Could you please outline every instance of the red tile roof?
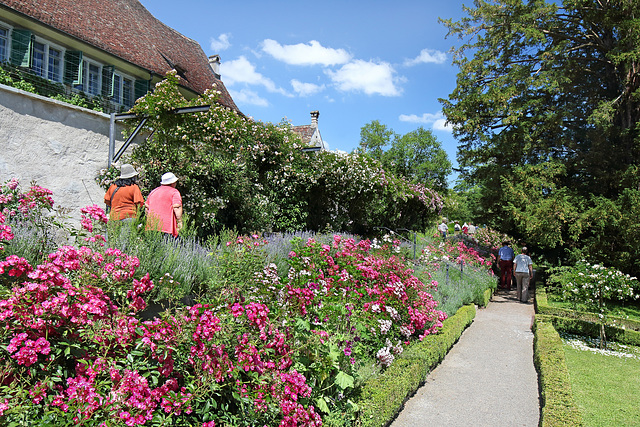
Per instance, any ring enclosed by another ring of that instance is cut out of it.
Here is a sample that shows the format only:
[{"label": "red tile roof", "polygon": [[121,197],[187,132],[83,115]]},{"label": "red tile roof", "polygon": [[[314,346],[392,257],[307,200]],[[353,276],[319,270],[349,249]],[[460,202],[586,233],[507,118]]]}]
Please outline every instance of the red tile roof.
[{"label": "red tile roof", "polygon": [[215,83],[217,90],[221,92],[220,103],[237,111],[238,109],[222,82],[215,77],[209,65],[207,56],[197,42],[181,34],[159,21],[138,0],[0,0],[1,4],[132,63],[148,70],[158,75],[163,76],[174,67],[183,72],[181,84],[201,94]]},{"label": "red tile roof", "polygon": [[309,144],[314,133],[316,129],[316,127],[309,125],[299,125],[297,126],[292,126],[291,130],[295,133],[299,135],[303,144]]}]

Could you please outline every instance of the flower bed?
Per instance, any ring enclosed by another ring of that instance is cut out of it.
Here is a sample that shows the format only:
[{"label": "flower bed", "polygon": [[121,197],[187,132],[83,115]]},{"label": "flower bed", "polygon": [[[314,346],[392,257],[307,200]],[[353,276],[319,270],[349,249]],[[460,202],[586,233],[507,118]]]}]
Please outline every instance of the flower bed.
[{"label": "flower bed", "polygon": [[[263,265],[265,241],[257,235],[236,238],[223,244],[219,262],[223,271],[217,279],[209,281],[193,306],[174,306],[149,321],[141,317],[156,286],[172,287],[171,276],[152,277],[140,268],[140,259],[115,248],[108,248],[100,232],[107,218],[96,205],[83,209],[83,232],[75,233],[84,245],[60,247],[34,265],[24,257],[5,252],[0,265],[0,284],[4,288],[0,316],[4,327],[0,335],[0,423],[12,424],[128,426],[141,425],[320,425],[325,418],[330,425],[350,425],[368,411],[362,392],[369,380],[413,364],[420,353],[429,352],[430,340],[414,345],[440,330],[446,317],[431,294],[438,289],[436,281],[422,281],[397,254],[397,241],[374,248],[369,241],[335,236],[329,241],[317,242],[313,238],[294,241],[285,263]],[[49,196],[36,188],[24,194],[36,195],[35,206],[13,187],[16,197],[8,201],[9,188],[4,186],[0,206],[8,212],[18,202],[30,207],[20,214],[26,218],[43,204],[50,207]],[[437,343],[450,336],[437,334],[433,349],[440,359],[454,340],[446,345]],[[11,242],[13,231],[1,216],[2,240]]]}]

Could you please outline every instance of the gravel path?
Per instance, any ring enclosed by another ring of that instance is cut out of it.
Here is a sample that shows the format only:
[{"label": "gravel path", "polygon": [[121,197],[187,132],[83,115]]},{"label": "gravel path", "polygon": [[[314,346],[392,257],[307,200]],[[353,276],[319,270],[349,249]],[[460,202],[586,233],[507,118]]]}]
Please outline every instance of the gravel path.
[{"label": "gravel path", "polygon": [[530,328],[534,314],[533,303],[523,304],[517,301],[514,289],[510,293],[495,294],[487,308],[479,308],[473,322],[446,356],[442,363],[429,374],[426,382],[407,403],[390,427],[445,426],[449,427],[462,426],[539,426],[539,404],[538,379],[533,363],[533,334]]}]

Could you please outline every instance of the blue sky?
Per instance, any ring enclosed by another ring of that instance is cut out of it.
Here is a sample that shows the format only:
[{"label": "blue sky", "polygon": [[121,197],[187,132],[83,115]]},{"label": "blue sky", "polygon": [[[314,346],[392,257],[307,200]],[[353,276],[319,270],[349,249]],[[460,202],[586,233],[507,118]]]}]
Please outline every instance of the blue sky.
[{"label": "blue sky", "polygon": [[220,54],[222,80],[241,111],[256,120],[276,123],[285,118],[295,125],[310,124],[310,111],[319,110],[319,130],[330,149],[350,152],[358,146],[361,127],[376,119],[401,135],[421,127],[431,129],[455,165],[456,141],[445,125],[438,98],[446,98],[455,87],[457,68],[452,65],[450,48],[460,42],[455,38],[444,38],[448,30],[438,22],[438,17],[459,19],[463,13],[461,0],[336,1],[326,0],[321,2],[246,0],[241,2],[200,0],[142,0],[142,4],[158,19],[201,45],[207,55]]}]

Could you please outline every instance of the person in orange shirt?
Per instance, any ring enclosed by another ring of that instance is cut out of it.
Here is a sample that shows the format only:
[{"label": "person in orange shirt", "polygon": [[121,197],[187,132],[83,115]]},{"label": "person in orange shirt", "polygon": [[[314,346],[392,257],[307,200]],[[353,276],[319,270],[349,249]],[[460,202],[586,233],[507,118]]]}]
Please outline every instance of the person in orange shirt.
[{"label": "person in orange shirt", "polygon": [[104,197],[104,202],[110,209],[110,220],[129,220],[136,217],[138,209],[143,208],[145,201],[137,184],[137,180],[138,172],[129,164],[123,164],[121,167],[121,176],[109,188]]},{"label": "person in orange shirt", "polygon": [[176,188],[178,179],[173,173],[169,172],[162,175],[161,181],[161,185],[153,190],[149,195],[145,204],[147,212],[147,224],[146,229],[156,230],[177,237],[179,232],[182,227],[182,217],[183,211],[181,194]]}]

